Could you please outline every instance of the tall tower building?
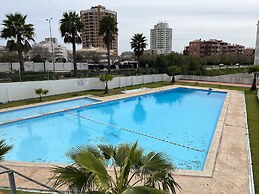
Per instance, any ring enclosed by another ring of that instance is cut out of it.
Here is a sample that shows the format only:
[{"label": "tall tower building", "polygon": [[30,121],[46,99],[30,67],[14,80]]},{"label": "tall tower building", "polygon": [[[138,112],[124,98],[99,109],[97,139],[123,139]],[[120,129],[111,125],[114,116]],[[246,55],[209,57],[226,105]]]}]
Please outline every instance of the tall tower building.
[{"label": "tall tower building", "polygon": [[259,65],[259,21],[258,19],[257,30],[256,43],[255,52],[254,65]]},{"label": "tall tower building", "polygon": [[[99,5],[97,6],[91,7],[91,9],[87,10],[83,10],[80,12],[80,16],[81,20],[84,24],[84,29],[82,33],[82,43],[83,49],[87,49],[93,47],[106,48],[106,46],[103,41],[103,39],[99,34],[99,24],[102,17],[108,15],[113,17],[117,20],[117,13],[114,11],[108,10],[103,6]],[[112,44],[111,49],[116,54],[118,54],[118,35],[116,35],[115,39]]]},{"label": "tall tower building", "polygon": [[167,23],[160,22],[154,26],[154,29],[151,29],[150,32],[150,49],[152,49],[156,50],[158,54],[167,54],[171,52],[172,50],[172,30]]}]

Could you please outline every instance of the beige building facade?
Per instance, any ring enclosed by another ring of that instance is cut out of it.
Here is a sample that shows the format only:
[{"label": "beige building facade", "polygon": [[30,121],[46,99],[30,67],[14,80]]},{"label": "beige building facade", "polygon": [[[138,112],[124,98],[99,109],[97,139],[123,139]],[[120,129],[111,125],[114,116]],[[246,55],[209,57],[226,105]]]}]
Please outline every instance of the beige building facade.
[{"label": "beige building facade", "polygon": [[[92,8],[88,10],[83,10],[80,12],[80,16],[81,20],[84,24],[84,29],[82,33],[82,45],[83,49],[98,48],[106,48],[106,45],[104,44],[102,36],[99,36],[99,27],[100,21],[103,16],[108,16],[108,15],[113,17],[117,20],[117,12],[106,9],[104,6],[99,5],[97,6],[90,7]],[[113,41],[111,48],[116,55],[118,54],[118,35],[116,35],[114,40]]]}]

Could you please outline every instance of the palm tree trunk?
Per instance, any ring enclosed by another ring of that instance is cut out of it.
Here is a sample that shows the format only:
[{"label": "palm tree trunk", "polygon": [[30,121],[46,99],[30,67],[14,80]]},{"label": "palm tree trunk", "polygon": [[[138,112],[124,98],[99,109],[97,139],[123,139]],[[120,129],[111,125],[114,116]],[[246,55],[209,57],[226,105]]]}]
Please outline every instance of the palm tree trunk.
[{"label": "palm tree trunk", "polygon": [[78,76],[77,75],[77,71],[76,56],[76,48],[75,37],[73,37],[73,41],[72,45],[73,49],[73,58],[74,72],[74,77]]},{"label": "palm tree trunk", "polygon": [[140,55],[137,55],[137,61],[138,59],[137,66],[137,70],[139,68],[140,62]]},{"label": "palm tree trunk", "polygon": [[24,66],[24,62],[22,50],[22,47],[20,38],[18,36],[17,41],[17,47],[18,53],[20,64],[20,71],[21,75],[24,74],[25,70]]},{"label": "palm tree trunk", "polygon": [[256,81],[257,73],[254,73],[254,77],[253,82],[251,88],[251,90],[256,90]]},{"label": "palm tree trunk", "polygon": [[110,59],[110,43],[107,44],[107,48],[108,62],[108,74],[111,74],[111,70]]},{"label": "palm tree trunk", "polygon": [[171,83],[175,83],[175,75],[173,74],[172,78]]},{"label": "palm tree trunk", "polygon": [[108,81],[105,81],[105,90],[104,94],[108,94],[109,90],[108,92]]},{"label": "palm tree trunk", "polygon": [[46,62],[45,60],[43,64],[44,66],[44,72],[46,72]]}]

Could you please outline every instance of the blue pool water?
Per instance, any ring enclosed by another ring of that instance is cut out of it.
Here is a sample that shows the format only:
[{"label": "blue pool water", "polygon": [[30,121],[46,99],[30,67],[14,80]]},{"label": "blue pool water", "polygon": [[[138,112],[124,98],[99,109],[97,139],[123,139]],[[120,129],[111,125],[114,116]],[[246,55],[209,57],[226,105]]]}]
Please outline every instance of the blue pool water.
[{"label": "blue pool water", "polygon": [[[182,169],[202,170],[204,165],[211,142],[225,98],[227,93],[181,88],[171,90],[103,103],[96,104],[81,108],[26,120],[0,125],[0,136],[5,139],[8,144],[14,145],[13,150],[7,155],[6,160],[23,161],[65,163],[70,163],[65,154],[71,147],[82,145],[111,144],[116,145],[122,143],[132,143],[136,141],[148,151],[164,152],[173,162],[177,168]],[[140,133],[129,132],[127,129]],[[187,149],[186,146],[188,146],[195,149]],[[105,125],[102,123],[108,123],[112,125]]]},{"label": "blue pool water", "polygon": [[26,108],[19,109],[17,110],[2,112],[0,112],[0,123],[2,122],[6,122],[18,119],[32,116],[36,115],[49,113],[54,111],[58,111],[63,109],[70,108],[91,104],[99,101],[93,99],[87,98],[80,98],[78,99],[70,100],[42,105]]}]

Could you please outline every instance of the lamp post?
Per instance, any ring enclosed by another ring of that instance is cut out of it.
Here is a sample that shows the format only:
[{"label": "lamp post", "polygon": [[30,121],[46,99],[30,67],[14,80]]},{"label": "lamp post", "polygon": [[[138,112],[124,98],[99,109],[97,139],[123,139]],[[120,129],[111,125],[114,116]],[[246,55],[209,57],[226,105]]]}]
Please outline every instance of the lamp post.
[{"label": "lamp post", "polygon": [[51,25],[51,20],[54,18],[48,18],[45,20],[49,22],[50,37],[51,41],[51,45],[52,57],[53,70],[55,73],[55,60],[53,46],[52,34]]}]

